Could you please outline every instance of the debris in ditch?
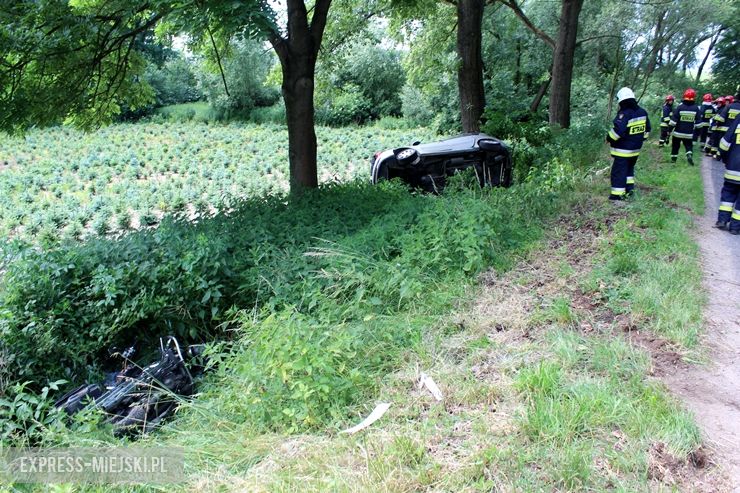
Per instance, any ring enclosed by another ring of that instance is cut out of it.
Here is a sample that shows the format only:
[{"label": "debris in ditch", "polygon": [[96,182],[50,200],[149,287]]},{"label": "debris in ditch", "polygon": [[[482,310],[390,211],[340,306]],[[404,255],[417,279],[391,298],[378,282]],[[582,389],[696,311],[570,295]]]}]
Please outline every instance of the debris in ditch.
[{"label": "debris in ditch", "polygon": [[383,416],[387,411],[390,407],[390,403],[379,403],[375,408],[368,417],[358,424],[352,427],[345,430],[338,432],[341,434],[353,434],[363,430],[369,427]]},{"label": "debris in ditch", "polygon": [[133,347],[114,355],[123,360],[123,367],[120,371],[109,374],[104,383],[83,385],[69,392],[55,402],[55,407],[65,410],[69,415],[73,415],[85,409],[101,409],[106,415],[106,421],[112,424],[116,435],[133,435],[147,433],[173,413],[183,398],[193,394],[195,386],[194,375],[198,375],[202,370],[203,345],[190,345],[183,352],[176,338],[170,336],[165,339],[160,339],[160,360],[143,367],[139,366],[130,359],[134,355]]},{"label": "debris in ditch", "polygon": [[443,395],[441,391],[434,380],[422,371],[418,385],[419,388],[426,387],[433,396],[437,401],[443,401]]}]

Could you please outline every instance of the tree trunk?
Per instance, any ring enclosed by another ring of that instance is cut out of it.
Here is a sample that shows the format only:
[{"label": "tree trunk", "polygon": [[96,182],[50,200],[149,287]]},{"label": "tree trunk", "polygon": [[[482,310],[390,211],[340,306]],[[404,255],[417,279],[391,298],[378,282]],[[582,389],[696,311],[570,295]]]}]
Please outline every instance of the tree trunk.
[{"label": "tree trunk", "polygon": [[535,97],[530,106],[530,112],[535,113],[538,109],[549,87],[552,80],[552,75],[550,74],[548,78],[540,84],[537,95]]},{"label": "tree trunk", "polygon": [[579,16],[584,0],[563,0],[562,4],[558,35],[553,56],[553,69],[552,86],[549,109],[549,120],[551,124],[557,124],[564,128],[568,128],[570,124],[570,109],[571,87]]},{"label": "tree trunk", "polygon": [[478,132],[480,128],[480,121],[485,105],[485,100],[483,78],[482,45],[482,22],[484,6],[484,0],[458,0],[457,5],[458,28],[457,35],[457,52],[459,57],[458,78],[458,85],[462,124],[463,132]]},{"label": "tree trunk", "polygon": [[617,89],[616,88],[621,70],[621,60],[623,59],[621,56],[621,37],[617,46],[617,52],[615,57],[616,63],[612,75],[607,103],[606,121],[607,123],[611,120],[614,100]]},{"label": "tree trunk", "polygon": [[290,185],[291,191],[297,191],[318,186],[317,160],[317,142],[314,125],[314,78],[315,60],[305,59],[293,60],[292,66],[283,68],[283,74],[282,93],[285,104],[289,141],[289,157]]},{"label": "tree trunk", "polygon": [[710,44],[704,57],[701,63],[698,68],[696,77],[695,82],[695,86],[699,85],[702,73],[706,63],[710,56],[710,55],[719,39],[721,34],[725,28],[720,28],[715,35],[711,39]]},{"label": "tree trunk", "polygon": [[[647,55],[648,59],[647,66],[644,78],[649,79],[657,67],[658,55],[664,42],[664,20],[668,10],[660,10],[658,16],[653,44]],[[647,86],[647,79],[644,85]]]},{"label": "tree trunk", "polygon": [[291,193],[299,193],[305,189],[316,188],[318,184],[317,161],[317,142],[314,125],[314,86],[316,61],[326,25],[328,12],[332,0],[316,0],[313,7],[313,16],[309,23],[307,9],[303,0],[287,0],[287,12],[288,16],[287,33],[285,37],[276,31],[270,36],[269,40],[280,60],[283,76],[282,93],[286,108],[286,120],[289,137],[289,164]]}]

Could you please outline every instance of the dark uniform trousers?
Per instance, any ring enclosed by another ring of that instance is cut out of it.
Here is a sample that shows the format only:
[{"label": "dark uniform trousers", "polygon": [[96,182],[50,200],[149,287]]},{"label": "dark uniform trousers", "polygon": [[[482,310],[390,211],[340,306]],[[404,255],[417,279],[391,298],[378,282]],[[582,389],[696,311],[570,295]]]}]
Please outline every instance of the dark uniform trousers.
[{"label": "dark uniform trousers", "polygon": [[675,161],[677,158],[681,144],[682,142],[684,146],[686,151],[687,156],[693,156],[693,142],[691,138],[679,138],[674,135],[672,139],[672,144],[671,159]]},{"label": "dark uniform trousers", "polygon": [[740,182],[732,181],[725,179],[721,192],[721,201],[718,216],[718,222],[730,222],[729,229],[735,231],[740,230],[740,219],[734,211],[740,211]]},{"label": "dark uniform trousers", "polygon": [[707,139],[709,127],[708,126],[704,126],[695,130],[695,138],[694,140],[700,142],[698,143],[705,144],[707,141]]},{"label": "dark uniform trousers", "polygon": [[635,187],[635,167],[639,156],[627,157],[616,157],[615,155],[611,171],[611,183],[612,185],[611,198],[617,199],[632,193]]}]

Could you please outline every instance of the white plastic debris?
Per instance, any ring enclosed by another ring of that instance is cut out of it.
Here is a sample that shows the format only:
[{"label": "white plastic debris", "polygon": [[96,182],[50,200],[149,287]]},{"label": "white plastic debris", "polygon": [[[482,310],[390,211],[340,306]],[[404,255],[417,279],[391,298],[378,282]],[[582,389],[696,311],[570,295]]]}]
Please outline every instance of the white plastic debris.
[{"label": "white plastic debris", "polygon": [[426,387],[436,400],[439,401],[443,400],[443,395],[441,391],[433,379],[424,373],[422,372],[420,377],[419,384],[419,388]]},{"label": "white plastic debris", "polygon": [[358,432],[368,427],[378,420],[386,413],[390,406],[390,403],[379,403],[375,408],[370,415],[365,418],[362,422],[352,427],[345,430],[339,432],[340,434],[344,433],[349,434],[353,434]]}]

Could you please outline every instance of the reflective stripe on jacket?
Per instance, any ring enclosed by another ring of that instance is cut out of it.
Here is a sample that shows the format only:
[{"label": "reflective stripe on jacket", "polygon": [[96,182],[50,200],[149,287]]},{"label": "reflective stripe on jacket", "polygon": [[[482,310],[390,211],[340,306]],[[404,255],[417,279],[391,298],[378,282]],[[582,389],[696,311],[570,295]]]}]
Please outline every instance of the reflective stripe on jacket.
[{"label": "reflective stripe on jacket", "polygon": [[719,147],[723,162],[725,163],[725,172],[724,179],[736,183],[740,183],[740,118],[736,118],[729,127],[727,132],[720,141]]},{"label": "reflective stripe on jacket", "polygon": [[667,127],[669,126],[670,116],[672,112],[673,106],[672,104],[664,104],[662,110],[662,116],[660,124],[661,127]]},{"label": "reflective stripe on jacket", "polygon": [[702,114],[701,122],[695,125],[695,128],[699,128],[708,127],[709,123],[712,118],[714,114],[714,106],[710,103],[703,103],[700,108],[701,116]]},{"label": "reflective stripe on jacket", "polygon": [[695,122],[701,122],[701,113],[699,107],[693,103],[689,104],[682,102],[673,112],[669,124],[674,127],[673,136],[678,138],[689,139],[693,138]]},{"label": "reflective stripe on jacket", "polygon": [[609,132],[609,136],[612,141],[611,155],[617,157],[633,157],[638,156],[643,143],[652,128],[646,111],[642,108],[638,106],[636,109],[626,108],[620,111],[615,118],[613,123],[613,127]]},{"label": "reflective stripe on jacket", "polygon": [[717,130],[721,132],[726,132],[731,124],[737,117],[740,112],[740,102],[733,102],[733,103],[724,107],[714,118],[717,123]]}]

